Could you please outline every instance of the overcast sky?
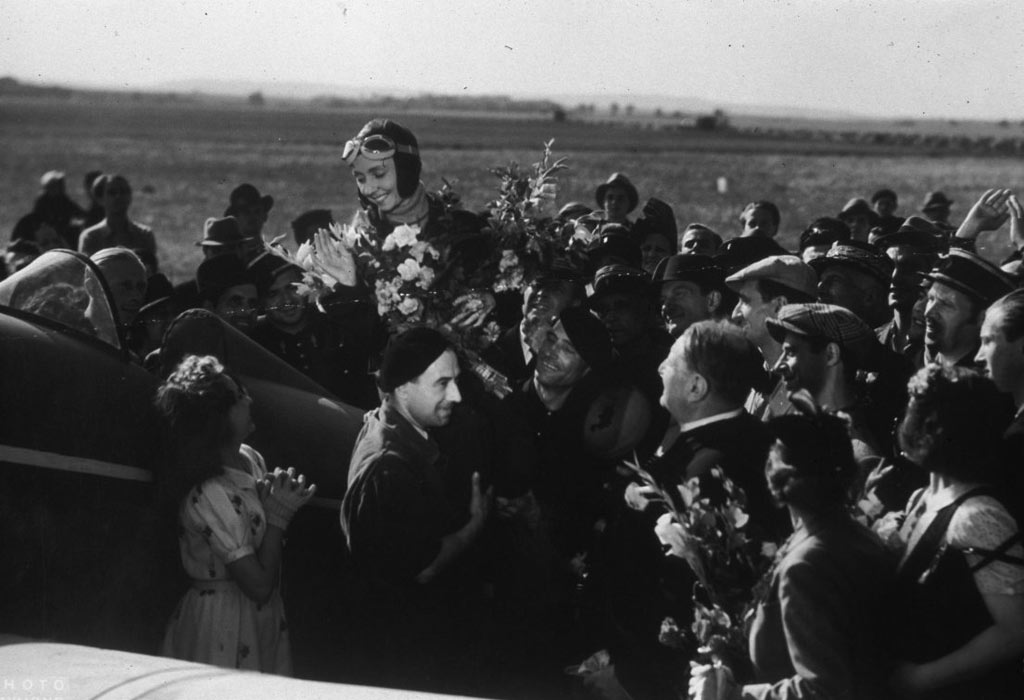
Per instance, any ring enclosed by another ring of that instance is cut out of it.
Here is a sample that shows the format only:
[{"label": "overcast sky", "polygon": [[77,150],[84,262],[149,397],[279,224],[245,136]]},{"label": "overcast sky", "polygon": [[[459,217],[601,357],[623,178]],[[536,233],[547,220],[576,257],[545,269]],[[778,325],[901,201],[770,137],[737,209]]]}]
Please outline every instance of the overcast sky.
[{"label": "overcast sky", "polygon": [[601,94],[613,99],[638,95],[700,97],[730,103],[788,105],[886,116],[1024,119],[1024,4],[1018,0],[861,0],[853,1],[627,0],[260,0],[0,0],[0,73],[32,81],[146,88],[168,81],[202,79],[255,81],[262,84],[301,82],[423,92],[530,95]]}]

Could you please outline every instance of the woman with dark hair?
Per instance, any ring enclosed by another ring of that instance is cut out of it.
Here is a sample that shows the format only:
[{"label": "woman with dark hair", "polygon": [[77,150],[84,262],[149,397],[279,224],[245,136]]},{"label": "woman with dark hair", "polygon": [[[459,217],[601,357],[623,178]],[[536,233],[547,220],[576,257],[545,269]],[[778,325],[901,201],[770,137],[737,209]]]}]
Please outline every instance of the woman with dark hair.
[{"label": "woman with dark hair", "polygon": [[821,412],[798,396],[793,401],[807,413],[781,416],[768,424],[776,439],[770,451],[766,474],[774,499],[788,507],[795,532],[778,551],[756,609],[749,635],[749,651],[756,682],[739,687],[725,668],[696,668],[691,680],[691,694],[698,698],[841,698],[873,700],[886,697],[884,690],[887,674],[887,596],[891,595],[893,562],[878,538],[848,515],[848,493],[857,471],[846,421],[833,414]]},{"label": "woman with dark hair", "polygon": [[896,677],[899,689],[921,698],[1023,698],[1024,686],[1020,660],[1024,657],[1024,552],[1018,525],[989,485],[997,466],[1002,435],[1012,418],[1012,409],[991,382],[969,369],[930,365],[917,372],[909,384],[910,401],[899,431],[900,445],[906,456],[929,472],[929,484],[911,496],[897,538],[903,554],[897,573],[900,657],[905,660]]},{"label": "woman with dark hair", "polygon": [[169,498],[180,504],[178,512],[180,559],[192,582],[168,624],[162,648],[163,655],[225,667],[283,674],[291,674],[291,657],[282,600],[278,589],[284,533],[293,515],[316,491],[292,470],[276,470],[268,476],[262,456],[243,442],[253,431],[248,393],[213,356],[187,355],[157,391],[156,406],[165,418],[174,458],[166,484]]}]

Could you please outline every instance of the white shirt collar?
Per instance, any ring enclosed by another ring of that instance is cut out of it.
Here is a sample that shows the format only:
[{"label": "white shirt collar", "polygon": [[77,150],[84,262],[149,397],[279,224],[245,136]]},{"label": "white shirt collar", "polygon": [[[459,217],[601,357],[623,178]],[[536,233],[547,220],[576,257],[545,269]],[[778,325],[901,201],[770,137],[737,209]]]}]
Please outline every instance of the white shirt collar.
[{"label": "white shirt collar", "polygon": [[688,422],[680,425],[680,433],[686,433],[699,427],[733,418],[738,416],[745,410],[741,407],[734,410],[717,414],[693,421]]}]

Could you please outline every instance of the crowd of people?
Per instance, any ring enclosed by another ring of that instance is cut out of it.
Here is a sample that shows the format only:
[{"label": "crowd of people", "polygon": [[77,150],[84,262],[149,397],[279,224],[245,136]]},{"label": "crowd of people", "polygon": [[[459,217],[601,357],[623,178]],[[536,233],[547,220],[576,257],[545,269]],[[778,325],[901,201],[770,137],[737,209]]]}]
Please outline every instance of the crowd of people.
[{"label": "crowd of people", "polygon": [[[310,210],[292,222],[296,243],[311,249],[309,266],[260,237],[274,199],[247,183],[232,190],[223,215],[206,220],[195,278],[174,285],[159,270],[159,235],[129,218],[132,188],[123,175],[88,174],[88,211],[66,196],[63,173],[49,172],[32,213],[19,221],[6,254],[7,274],[16,275],[47,249],[69,248],[91,257],[112,298],[120,341],[163,382],[154,400],[169,429],[167,489],[177,504],[180,556],[191,585],[168,624],[161,653],[223,666],[287,674],[299,668],[281,595],[282,549],[289,522],[316,491],[296,469],[273,469],[245,441],[253,433],[249,396],[237,372],[196,329],[217,318],[320,384],[327,394],[368,412],[351,455],[337,456],[349,479],[339,516],[349,574],[336,585],[344,616],[328,623],[357,641],[359,664],[314,669],[316,677],[435,691],[506,697],[681,698],[1024,698],[1024,418],[1024,204],[1008,189],[989,189],[955,225],[949,197],[930,192],[919,212],[901,217],[896,192],[883,188],[807,225],[794,251],[779,243],[780,210],[771,201],[755,200],[740,212],[737,232],[717,232],[699,222],[680,227],[670,206],[653,197],[644,204],[628,176],[616,172],[596,188],[594,206],[569,202],[551,219],[584,243],[582,256],[540,261],[519,291],[475,286],[444,324],[396,328],[385,322],[366,271],[327,210]],[[390,120],[372,120],[342,152],[359,190],[355,228],[382,241],[409,225],[451,265],[453,280],[488,271],[498,240],[487,234],[488,218],[424,188],[420,147],[413,133]],[[750,564],[739,573],[717,564],[697,529],[702,519],[728,512],[740,536],[730,556]],[[715,603],[744,638],[740,650],[706,643],[699,619]],[[1003,262],[977,254],[976,240],[1006,226],[1015,253]],[[479,356],[460,346],[456,331],[489,325],[500,331]],[[328,288],[308,296],[311,270]],[[482,364],[503,389],[481,379]]]}]

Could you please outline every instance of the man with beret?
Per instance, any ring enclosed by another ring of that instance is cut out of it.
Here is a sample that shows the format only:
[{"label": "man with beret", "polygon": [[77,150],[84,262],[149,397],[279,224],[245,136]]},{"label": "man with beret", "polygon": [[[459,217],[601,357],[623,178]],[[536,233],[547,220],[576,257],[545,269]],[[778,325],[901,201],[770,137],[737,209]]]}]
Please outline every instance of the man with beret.
[{"label": "man with beret", "polygon": [[985,311],[994,301],[1015,288],[1012,279],[997,267],[976,254],[957,248],[951,248],[948,254],[942,257],[926,276],[933,283],[928,291],[925,312],[925,361],[973,368],[979,343],[979,334]]},{"label": "man with beret", "polygon": [[384,397],[379,408],[367,414],[350,459],[348,485],[341,507],[341,524],[358,578],[365,584],[358,609],[370,658],[372,682],[434,690],[452,689],[473,626],[472,607],[478,592],[471,564],[490,511],[490,494],[481,486],[479,473],[473,473],[469,484],[453,484],[446,459],[429,431],[449,424],[454,408],[462,399],[457,383],[459,368],[456,352],[439,332],[420,326],[395,337],[384,353],[377,382]]},{"label": "man with beret", "polygon": [[204,307],[246,335],[252,335],[257,320],[258,296],[255,277],[241,260],[233,256],[221,256],[204,260],[196,271],[196,282],[199,295]]},{"label": "man with beret", "polygon": [[652,284],[657,291],[661,302],[661,315],[672,338],[678,338],[689,326],[698,321],[722,317],[730,311],[723,307],[724,271],[713,258],[699,254],[678,254],[661,260],[652,277]]},{"label": "man with beret", "polygon": [[298,286],[303,280],[303,268],[268,250],[248,266],[256,280],[261,315],[252,334],[255,341],[293,367],[311,378],[346,403],[365,409],[373,408],[379,400],[369,369],[369,329],[352,328],[349,324],[335,323],[298,292]]},{"label": "man with beret", "polygon": [[[766,426],[743,409],[743,403],[761,372],[761,359],[755,346],[731,323],[703,321],[692,324],[674,344],[660,369],[663,382],[661,401],[674,422],[657,454],[643,467],[669,494],[692,478],[700,479],[701,494],[718,503],[724,496],[721,483],[710,473],[716,467],[745,491],[750,521],[747,531],[752,538],[774,539],[785,535],[787,524],[770,499],[763,473],[770,440]],[[679,621],[692,619],[693,574],[682,561],[666,557],[653,529],[666,508],[650,497],[650,490],[636,482],[627,486],[617,517],[609,527],[608,542],[609,647],[613,670],[591,681],[605,691],[627,692],[629,696],[647,698],[674,697],[671,688],[686,676],[686,659],[658,642],[661,623],[668,615]],[[603,697],[617,697],[611,692]]]},{"label": "man with beret", "polygon": [[783,377],[789,392],[806,390],[817,404],[825,409],[846,412],[851,418],[850,432],[855,456],[859,461],[886,455],[884,437],[879,437],[874,429],[865,402],[866,397],[856,379],[856,370],[873,370],[879,367],[881,349],[873,330],[851,311],[843,307],[820,303],[804,303],[782,306],[776,318],[766,320],[767,330],[783,349],[773,369]]},{"label": "man with beret", "polygon": [[864,242],[854,240],[834,244],[825,256],[814,259],[810,263],[819,277],[818,297],[821,302],[848,308],[872,328],[885,324],[890,316],[887,300],[893,265],[892,261],[874,247]]},{"label": "man with beret", "polygon": [[[815,300],[818,278],[812,267],[792,255],[769,257],[740,270],[727,278],[726,282],[740,298],[731,317],[744,332],[747,338],[759,348],[767,374],[781,356],[781,345],[768,331],[766,323],[768,319],[776,318],[780,309],[789,303],[807,303]],[[768,386],[759,383],[751,392],[745,408],[754,416],[764,421],[794,411],[783,378],[773,375]]]}]

